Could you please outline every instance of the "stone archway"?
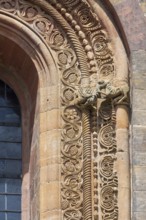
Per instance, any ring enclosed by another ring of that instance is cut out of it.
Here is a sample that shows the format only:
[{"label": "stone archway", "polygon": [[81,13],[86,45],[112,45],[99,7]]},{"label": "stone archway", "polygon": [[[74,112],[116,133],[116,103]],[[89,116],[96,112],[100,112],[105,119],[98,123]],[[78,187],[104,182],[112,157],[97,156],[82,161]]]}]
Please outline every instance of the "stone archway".
[{"label": "stone archway", "polygon": [[[15,1],[1,2],[1,14],[0,18],[1,32],[3,35],[11,29],[18,40],[18,36],[23,38],[23,42],[19,39],[20,45],[26,52],[36,67],[39,76],[40,102],[39,113],[44,112],[35,118],[40,117],[40,128],[43,131],[39,133],[40,140],[39,149],[40,153],[39,157],[40,161],[40,202],[39,206],[40,212],[40,219],[44,219],[50,217],[58,219],[68,219],[72,218],[77,219],[130,219],[129,190],[129,176],[128,129],[127,100],[123,99],[128,81],[127,57],[123,45],[117,32],[110,20],[102,9],[95,3],[95,12],[90,6],[90,1],[54,1],[46,2],[48,1],[33,0],[29,1],[17,0]],[[105,95],[103,96],[96,93],[97,85],[103,79],[105,83],[104,90]],[[123,198],[123,193],[126,206],[125,213],[122,212]],[[35,218],[36,214],[33,210],[31,218]],[[32,54],[29,53],[28,47],[32,48]],[[82,106],[78,106],[80,103],[75,99],[80,99]],[[22,43],[27,40],[27,47]],[[100,98],[97,103],[95,98]],[[126,177],[121,173],[126,172]],[[46,198],[46,194],[49,194],[49,198]],[[7,26],[11,23],[12,28]],[[90,98],[94,98],[92,103]],[[118,102],[122,100],[127,102]],[[88,106],[85,104],[89,101]]]},{"label": "stone archway", "polygon": [[[53,62],[50,53],[43,44],[39,43],[39,39],[28,29],[22,31],[22,26],[20,22],[6,16],[1,14],[0,18],[1,22],[0,27],[1,56],[0,71],[0,78],[13,88],[19,99],[22,112],[22,127],[23,133],[22,137],[23,139],[22,143],[23,147],[23,171],[22,194],[22,219],[29,219],[40,218],[39,214],[40,200],[40,186],[39,184],[41,180],[40,172],[40,148],[46,148],[44,140],[46,140],[49,125],[43,119],[49,111],[57,117],[58,112],[56,110],[58,103],[56,102],[58,95],[58,81],[54,74],[51,77],[51,73],[56,72],[55,64],[51,65]],[[48,105],[48,93],[51,98],[53,92],[54,100],[50,99]],[[47,50],[47,57],[45,52]],[[59,195],[59,192],[55,193]]]}]

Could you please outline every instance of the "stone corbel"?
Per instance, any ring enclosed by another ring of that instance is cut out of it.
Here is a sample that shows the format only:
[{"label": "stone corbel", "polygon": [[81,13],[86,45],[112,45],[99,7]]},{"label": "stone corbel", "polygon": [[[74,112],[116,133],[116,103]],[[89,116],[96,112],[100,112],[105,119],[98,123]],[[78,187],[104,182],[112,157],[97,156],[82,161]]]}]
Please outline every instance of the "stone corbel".
[{"label": "stone corbel", "polygon": [[81,108],[85,108],[90,107],[94,105],[98,98],[112,101],[112,104],[116,105],[120,104],[120,105],[124,104],[128,104],[128,97],[129,87],[127,83],[125,83],[122,85],[114,85],[110,82],[109,81],[107,82],[103,80],[101,81],[99,81],[94,88],[90,87],[84,87],[79,89],[78,98],[77,98],[70,104],[72,105],[76,105]]}]

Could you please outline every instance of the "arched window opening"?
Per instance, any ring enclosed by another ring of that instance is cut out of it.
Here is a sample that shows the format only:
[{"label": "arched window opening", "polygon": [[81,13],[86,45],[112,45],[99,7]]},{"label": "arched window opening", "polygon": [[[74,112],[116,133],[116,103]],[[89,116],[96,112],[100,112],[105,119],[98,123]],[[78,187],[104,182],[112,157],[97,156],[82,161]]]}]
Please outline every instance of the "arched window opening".
[{"label": "arched window opening", "polygon": [[20,106],[17,98],[15,94],[11,88],[2,81],[0,81],[0,219],[5,220],[21,220],[21,187],[22,183],[21,179],[22,175],[22,165],[21,144],[22,140],[21,136],[21,119]]}]

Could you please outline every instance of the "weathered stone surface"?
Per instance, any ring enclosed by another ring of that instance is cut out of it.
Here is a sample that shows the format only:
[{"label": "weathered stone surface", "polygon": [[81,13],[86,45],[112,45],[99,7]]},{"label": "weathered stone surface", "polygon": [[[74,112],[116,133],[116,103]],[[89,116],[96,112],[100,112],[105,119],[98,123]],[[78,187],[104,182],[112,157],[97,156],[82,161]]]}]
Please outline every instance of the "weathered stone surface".
[{"label": "weathered stone surface", "polygon": [[133,169],[133,190],[138,191],[145,191],[146,187],[146,166],[134,166]]},{"label": "weathered stone surface", "polygon": [[143,11],[145,16],[146,16],[146,0],[137,0],[139,3]]},{"label": "weathered stone surface", "polygon": [[145,110],[146,108],[146,100],[145,102],[146,98],[146,90],[136,89],[133,91],[133,94],[132,103],[133,111],[136,110]]},{"label": "weathered stone surface", "polygon": [[146,110],[135,110],[134,112],[133,110],[132,119],[134,125],[146,126],[146,120],[144,120],[146,117]]},{"label": "weathered stone surface", "polygon": [[132,220],[145,220],[146,218],[146,212],[135,212],[134,211]]},{"label": "weathered stone surface", "polygon": [[49,110],[46,112],[40,113],[40,131],[41,133],[47,131],[60,128],[60,114],[61,114],[59,109],[52,109],[54,110]]},{"label": "weathered stone surface", "polygon": [[[134,91],[138,89],[144,91],[145,91],[146,87],[146,74],[145,74],[139,73],[141,74],[137,74],[134,78],[133,76],[132,85],[132,86],[134,89]],[[137,97],[133,98],[136,99],[137,99]]]},{"label": "weathered stone surface", "polygon": [[[118,197],[119,204],[123,207],[119,210],[119,219],[122,220],[130,219],[130,203],[128,203],[125,201],[129,200],[130,196],[130,192],[129,188],[124,187],[124,188],[119,187],[120,197]],[[123,197],[124,199],[125,202],[124,203],[123,201]]]},{"label": "weathered stone surface", "polygon": [[46,166],[44,166],[40,168],[40,182],[46,182],[59,181],[60,179],[60,165],[58,164],[49,164]]},{"label": "weathered stone surface", "polygon": [[40,206],[42,207],[40,207],[42,212],[55,210],[59,210],[60,208],[60,184],[58,182],[52,181],[53,182],[41,184],[40,189],[41,187],[40,194],[40,204],[41,202]]},{"label": "weathered stone surface", "polygon": [[145,212],[146,208],[146,202],[145,204],[146,198],[146,191],[133,191],[133,211],[136,212]]},{"label": "weathered stone surface", "polygon": [[[145,24],[146,22],[145,17],[144,17],[140,7],[139,6],[137,0],[131,0],[125,1],[127,0],[121,0],[120,2],[116,1],[117,2],[113,2],[114,7],[117,13],[124,28],[129,45],[131,50],[135,50],[144,49],[146,48],[146,28]],[[112,4],[112,0],[111,0],[111,2]]]},{"label": "weathered stone surface", "polygon": [[[60,220],[61,219],[62,211],[60,210],[55,210],[51,211],[45,212],[41,214],[41,219],[46,220],[48,220],[52,219],[50,220]],[[47,216],[49,216],[50,219],[47,218],[49,217]]]},{"label": "weathered stone surface", "polygon": [[133,165],[140,166],[146,166],[146,148],[145,151],[140,152],[142,151],[133,151],[132,160]]},{"label": "weathered stone surface", "polygon": [[138,51],[134,51],[131,55],[132,65],[132,70],[133,78],[136,78],[134,77],[140,78],[142,76],[146,76],[146,64],[145,66],[146,62],[146,50],[136,50]]},{"label": "weathered stone surface", "polygon": [[132,151],[145,152],[146,150],[146,128],[144,125],[143,127],[139,126],[135,126],[133,127],[132,142],[133,146],[132,147]]}]

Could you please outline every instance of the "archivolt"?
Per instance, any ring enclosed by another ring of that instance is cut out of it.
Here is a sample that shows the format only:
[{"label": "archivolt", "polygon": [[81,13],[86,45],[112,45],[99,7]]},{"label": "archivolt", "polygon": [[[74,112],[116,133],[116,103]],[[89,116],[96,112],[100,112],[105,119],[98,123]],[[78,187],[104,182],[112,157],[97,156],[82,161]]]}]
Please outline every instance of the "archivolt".
[{"label": "archivolt", "polygon": [[[79,108],[74,106],[70,106],[70,103],[79,96],[78,91],[79,86],[87,98],[90,96],[98,80],[103,80],[108,81],[115,86],[120,84],[120,78],[116,72],[118,68],[113,48],[113,43],[109,41],[110,37],[103,23],[91,9],[88,1],[76,0],[61,1],[52,0],[48,1],[42,0],[31,0],[29,1],[18,0],[14,1],[1,2],[1,9],[2,13],[6,12],[9,16],[11,14],[23,21],[22,29],[27,26],[40,38],[51,52],[57,66],[61,81],[61,104],[63,108],[62,118],[63,118],[61,158],[62,156],[62,186],[61,191],[63,218],[67,220],[72,219],[98,219],[98,217],[104,219],[119,219],[118,208],[118,171],[114,170],[117,150],[116,135],[115,129],[116,123],[116,116],[115,107],[106,101],[99,104],[99,117],[101,124],[97,125],[97,106],[92,109],[86,109],[82,111],[82,116],[83,126],[81,123],[81,112]],[[48,55],[46,50],[46,55],[44,58],[47,64]],[[36,51],[40,48],[39,44],[35,49]],[[123,58],[124,64],[126,65],[125,58]]]}]

